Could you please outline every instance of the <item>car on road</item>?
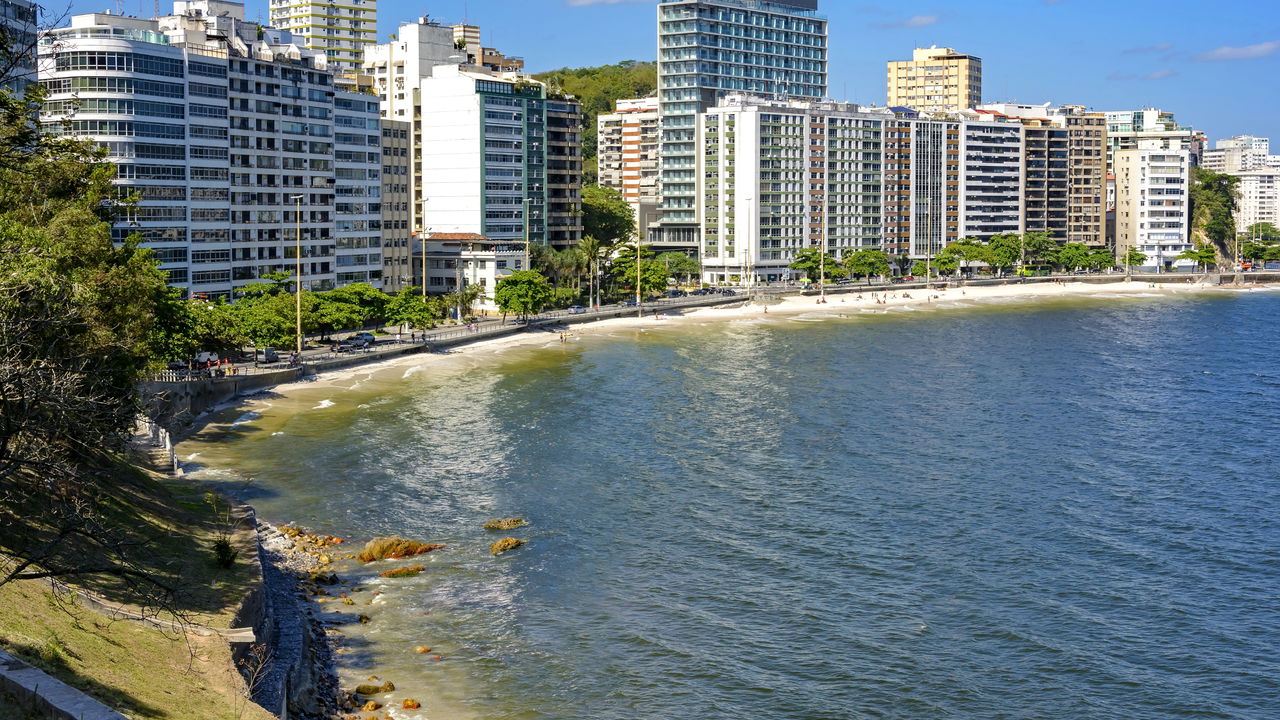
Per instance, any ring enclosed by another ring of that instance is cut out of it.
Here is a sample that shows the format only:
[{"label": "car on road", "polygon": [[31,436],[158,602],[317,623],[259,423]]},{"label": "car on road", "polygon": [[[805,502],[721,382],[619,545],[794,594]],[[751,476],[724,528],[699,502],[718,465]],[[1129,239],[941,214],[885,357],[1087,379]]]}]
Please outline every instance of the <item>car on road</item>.
[{"label": "car on road", "polygon": [[568,308],[569,314],[584,314],[586,311],[586,307],[579,305],[575,305]]},{"label": "car on road", "polygon": [[256,349],[254,353],[254,361],[265,364],[275,363],[280,361],[278,353],[274,348],[269,347]]},{"label": "car on road", "polygon": [[720,294],[728,296],[736,296],[737,292],[729,288],[723,288],[718,291]]},{"label": "car on road", "polygon": [[834,283],[837,285],[849,285],[853,284],[853,280],[849,278],[840,278]]},{"label": "car on road", "polygon": [[684,290],[676,289],[671,289],[666,292],[667,297],[672,298],[686,297],[690,294]]},{"label": "car on road", "polygon": [[352,336],[350,339],[363,343],[362,347],[372,346],[376,344],[377,340],[373,333],[367,332],[359,332]]},{"label": "car on road", "polygon": [[621,304],[627,307],[636,307],[638,303],[635,298],[628,298],[623,300]]}]

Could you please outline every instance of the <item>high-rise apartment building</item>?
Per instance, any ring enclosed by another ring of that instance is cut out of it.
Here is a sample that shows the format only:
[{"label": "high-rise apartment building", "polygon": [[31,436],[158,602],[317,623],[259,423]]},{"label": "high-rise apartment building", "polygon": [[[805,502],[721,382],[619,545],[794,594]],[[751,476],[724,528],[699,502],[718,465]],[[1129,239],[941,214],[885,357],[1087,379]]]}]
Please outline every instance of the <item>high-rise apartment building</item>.
[{"label": "high-rise apartment building", "polygon": [[658,199],[658,162],[659,131],[658,98],[654,97],[617,100],[614,113],[600,114],[597,118],[597,169],[599,186],[617,189],[632,209],[640,236],[645,238],[647,225],[653,219]]},{"label": "high-rise apartment building", "polygon": [[910,113],[897,113],[893,119],[886,122],[884,134],[884,249],[888,254],[922,258],[933,255],[960,238],[962,154],[961,143],[963,126],[959,119],[921,119]]},{"label": "high-rise apartment building", "polygon": [[273,26],[289,31],[295,36],[301,38],[306,49],[324,53],[328,59],[328,67],[337,74],[358,72],[362,64],[364,51],[376,43],[376,0],[348,0],[338,3],[322,0],[269,0],[270,21]]},{"label": "high-rise apartment building", "polygon": [[1237,232],[1247,234],[1252,226],[1258,223],[1268,223],[1280,228],[1280,168],[1272,167],[1233,173],[1240,180],[1237,186],[1238,202],[1235,214]]},{"label": "high-rise apartment building", "polygon": [[[40,77],[50,94],[41,118],[48,132],[66,132],[95,140],[117,166],[117,185],[142,199],[111,228],[114,241],[136,234],[154,251],[172,285],[187,287],[193,296],[233,297],[236,289],[274,271],[293,271],[302,245],[302,286],[316,291],[359,279],[378,284],[381,273],[380,249],[378,131],[369,127],[378,120],[370,105],[374,96],[336,89],[323,56],[300,47],[287,32],[243,21],[243,5],[219,0],[175,2],[175,14],[150,20],[97,13],[72,17],[71,27],[53,30],[40,52]],[[341,116],[343,138],[334,132]],[[340,187],[345,205],[335,203]]]},{"label": "high-rise apartment building", "polygon": [[382,215],[382,177],[381,134],[378,97],[355,84],[340,84],[335,86],[333,99],[334,143],[334,229],[336,284],[370,283],[378,287],[382,274],[382,247],[384,243]]},{"label": "high-rise apartment building", "polygon": [[671,0],[657,5],[659,114],[661,131],[660,160],[661,224],[650,227],[650,240],[659,246],[695,251],[700,244],[697,220],[697,116],[727,94],[744,92],[780,99],[819,100],[827,95],[827,21],[817,14],[817,0]]},{"label": "high-rise apartment building", "polygon": [[982,60],[977,56],[959,53],[952,48],[915,48],[911,61],[891,61],[887,63],[887,102],[890,107],[906,107],[922,112],[956,112],[975,107],[982,102]]},{"label": "high-rise apartment building", "polygon": [[382,205],[381,209],[383,232],[383,289],[390,293],[396,293],[412,283],[413,269],[410,264],[414,254],[414,240],[411,229],[411,198],[409,184],[413,171],[412,147],[410,138],[411,126],[409,122],[385,120],[381,121],[382,143]]},{"label": "high-rise apartment building", "polygon": [[499,72],[482,66],[471,50],[473,43],[478,44],[480,28],[469,25],[446,26],[423,15],[416,22],[400,24],[394,41],[373,46],[365,54],[363,72],[373,78],[373,84],[381,102],[381,116],[387,120],[408,123],[412,171],[406,182],[410,198],[410,230],[423,237],[428,227],[434,227],[432,219],[423,217],[424,199],[422,186],[423,152],[423,118],[433,111],[422,103],[423,85],[439,67],[467,65],[480,72]]},{"label": "high-rise apartment building", "polygon": [[582,209],[582,137],[583,115],[581,103],[569,97],[548,97],[545,102],[546,146],[546,182],[547,228],[546,242],[554,248],[561,249],[577,245],[581,241],[583,232]]},{"label": "high-rise apartment building", "polygon": [[495,48],[483,46],[481,40],[481,27],[474,25],[460,24],[452,26],[455,45],[460,52],[464,52],[467,57],[466,64],[478,65],[499,72],[517,72],[524,69],[524,59],[516,56],[506,56]]},{"label": "high-rise apartment building", "polygon": [[857,249],[881,246],[881,149],[883,126],[893,116],[884,111],[865,111],[855,105],[830,102],[775,101],[747,96],[731,96],[699,116],[697,141],[700,149],[697,168],[703,280],[714,283],[750,278],[760,282],[790,279],[797,274],[788,268],[799,249],[823,247],[838,258]]},{"label": "high-rise apartment building", "polygon": [[533,244],[548,244],[547,101],[544,86],[523,74],[494,72],[472,66],[437,66],[421,84],[422,115],[421,178],[424,222],[432,233],[477,233],[496,243],[523,244],[525,237]]},{"label": "high-rise apartment building", "polygon": [[1106,230],[1107,195],[1106,124],[1105,114],[1072,105],[1057,107],[1008,103],[995,103],[978,106],[976,114],[992,114],[1017,120],[1027,128],[1024,133],[1024,175],[1026,179],[1023,212],[1026,221],[1020,231],[1051,231],[1058,242],[1082,243],[1093,248],[1109,247]]},{"label": "high-rise apartment building", "polygon": [[0,0],[0,44],[4,49],[4,55],[0,57],[0,88],[19,94],[36,80],[37,5],[27,0]]},{"label": "high-rise apartment building", "polygon": [[1121,257],[1131,248],[1136,248],[1148,257],[1143,266],[1163,270],[1192,266],[1191,261],[1175,259],[1180,253],[1191,248],[1190,235],[1190,200],[1189,195],[1191,152],[1175,137],[1161,139],[1147,138],[1136,140],[1136,147],[1118,149],[1114,152],[1116,197],[1116,254]]}]

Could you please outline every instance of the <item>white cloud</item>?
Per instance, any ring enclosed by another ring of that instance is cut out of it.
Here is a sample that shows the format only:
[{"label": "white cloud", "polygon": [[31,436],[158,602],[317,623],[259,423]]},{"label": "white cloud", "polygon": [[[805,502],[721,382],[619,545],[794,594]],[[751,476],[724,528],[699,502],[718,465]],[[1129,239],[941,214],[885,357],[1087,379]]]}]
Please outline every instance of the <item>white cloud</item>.
[{"label": "white cloud", "polygon": [[1280,41],[1269,41],[1241,47],[1223,46],[1213,50],[1196,55],[1193,59],[1199,61],[1228,61],[1260,58],[1269,56],[1280,50]]},{"label": "white cloud", "polygon": [[889,23],[878,23],[873,26],[887,29],[894,28],[918,28],[930,26],[939,22],[939,16],[935,15],[915,15],[901,21]]},{"label": "white cloud", "polygon": [[1165,52],[1173,49],[1174,45],[1168,42],[1164,42],[1155,45],[1129,48],[1122,51],[1122,54],[1143,54]]},{"label": "white cloud", "polygon": [[1177,72],[1168,68],[1163,68],[1144,75],[1144,79],[1153,80],[1165,79],[1177,75]]}]

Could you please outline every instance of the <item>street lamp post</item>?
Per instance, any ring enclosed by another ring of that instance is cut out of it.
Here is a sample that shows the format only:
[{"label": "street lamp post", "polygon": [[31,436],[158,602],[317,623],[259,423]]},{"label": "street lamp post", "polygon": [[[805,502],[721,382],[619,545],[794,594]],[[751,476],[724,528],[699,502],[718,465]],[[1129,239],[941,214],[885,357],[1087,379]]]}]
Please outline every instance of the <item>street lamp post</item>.
[{"label": "street lamp post", "polygon": [[301,273],[302,269],[301,238],[301,202],[304,195],[294,195],[289,198],[295,200],[295,314],[296,352],[300,358],[303,344],[302,339],[301,308]]}]

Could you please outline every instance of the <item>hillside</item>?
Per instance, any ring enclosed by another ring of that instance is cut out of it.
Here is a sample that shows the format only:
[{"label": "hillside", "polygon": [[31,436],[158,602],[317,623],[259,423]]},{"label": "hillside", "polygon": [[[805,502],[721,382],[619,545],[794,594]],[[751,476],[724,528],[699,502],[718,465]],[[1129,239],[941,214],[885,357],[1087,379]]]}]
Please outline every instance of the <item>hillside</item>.
[{"label": "hillside", "polygon": [[582,68],[563,68],[536,74],[534,78],[547,83],[552,91],[573,95],[582,102],[585,114],[583,136],[584,183],[591,184],[595,183],[597,147],[596,119],[598,114],[612,112],[615,100],[652,95],[657,89],[656,63],[627,60],[616,64]]}]

